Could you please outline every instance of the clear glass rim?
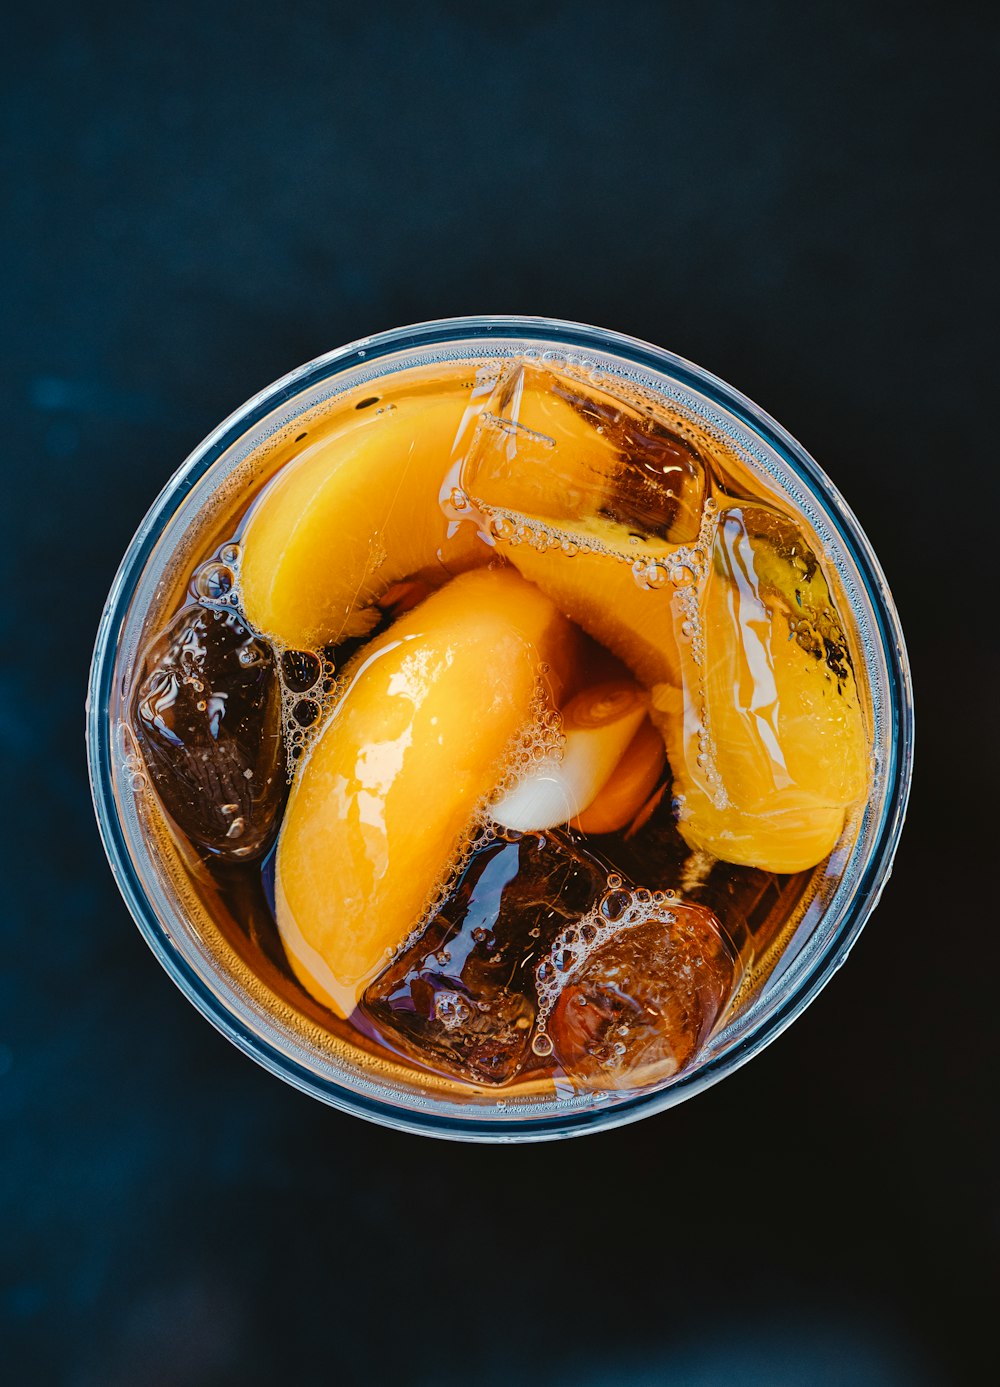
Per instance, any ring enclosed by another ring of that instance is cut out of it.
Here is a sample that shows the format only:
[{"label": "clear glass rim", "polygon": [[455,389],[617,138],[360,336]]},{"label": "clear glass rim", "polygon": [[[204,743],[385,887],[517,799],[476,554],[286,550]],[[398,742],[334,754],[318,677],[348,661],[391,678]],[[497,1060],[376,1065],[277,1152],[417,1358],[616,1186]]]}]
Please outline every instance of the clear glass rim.
[{"label": "clear glass rim", "polygon": [[[807,1006],[846,959],[887,882],[907,806],[913,759],[912,681],[900,624],[882,569],[854,514],[820,466],[774,419],[738,391],[710,373],[663,348],[611,330],[543,317],[495,315],[442,319],[397,328],[351,342],[298,367],[247,400],[199,444],[160,491],[132,539],[113,582],[98,629],[88,688],[87,741],[91,790],[102,840],[117,884],[143,937],[170,977],[200,1012],[241,1050],[278,1077],[338,1109],[396,1129],[459,1140],[502,1142],[545,1140],[618,1126],[672,1106],[722,1079],[769,1045]],[[890,757],[882,768],[885,785],[882,814],[869,855],[839,927],[777,1004],[743,1040],[667,1087],[605,1105],[516,1118],[466,1116],[457,1102],[452,1115],[412,1110],[368,1096],[307,1069],[257,1033],[230,1010],[172,945],[171,937],[151,907],[129,852],[112,791],[113,739],[109,716],[118,639],[138,580],[159,537],[185,495],[232,443],[271,411],[317,383],[406,348],[441,346],[471,339],[487,340],[508,336],[566,347],[614,352],[634,364],[686,384],[730,413],[752,433],[761,436],[807,485],[863,579],[871,605],[892,696],[886,711]]]}]

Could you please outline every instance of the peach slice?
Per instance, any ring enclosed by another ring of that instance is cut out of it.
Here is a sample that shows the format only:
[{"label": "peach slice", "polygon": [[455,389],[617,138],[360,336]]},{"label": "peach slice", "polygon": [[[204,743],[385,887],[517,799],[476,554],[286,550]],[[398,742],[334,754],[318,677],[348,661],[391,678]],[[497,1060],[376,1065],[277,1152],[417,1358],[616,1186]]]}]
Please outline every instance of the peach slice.
[{"label": "peach slice", "polygon": [[344,691],[293,784],[280,835],[276,868],[277,925],[294,972],[312,994],[342,1016],[350,1014],[368,982],[417,925],[454,864],[484,802],[500,782],[517,741],[535,715],[540,680],[554,703],[574,661],[577,636],[551,602],[510,570],[478,570],[459,576],[403,616],[359,654],[343,674]]},{"label": "peach slice", "polygon": [[630,679],[619,679],[587,687],[571,699],[562,710],[562,744],[557,753],[532,765],[515,786],[491,808],[491,816],[499,825],[522,832],[541,832],[575,818],[591,804],[614,773],[646,713],[649,697]]},{"label": "peach slice", "polygon": [[617,832],[632,823],[647,804],[660,778],[665,762],[665,751],[662,737],[649,719],[645,718],[629,744],[614,771],[591,803],[571,821],[571,826],[589,834],[601,834]]},{"label": "peach slice", "polygon": [[[493,440],[498,427],[502,454],[514,437],[504,422],[492,420],[476,434],[477,421],[503,387],[458,390],[453,382],[441,398],[402,395],[385,408],[338,421],[333,430],[279,471],[251,512],[244,537],[241,581],[244,612],[257,631],[288,647],[310,649],[370,631],[379,615],[373,604],[393,585],[420,573],[454,574],[490,560],[490,548],[477,533],[476,516],[463,507],[462,489],[457,488],[462,460],[477,438]],[[519,381],[514,407],[521,421],[516,434],[528,449],[551,450],[550,430],[576,462],[606,470],[615,454],[606,440],[565,400],[552,393],[549,375],[535,370]],[[538,498],[529,456],[516,457],[503,482],[517,502]]]},{"label": "peach slice", "polygon": [[369,631],[379,617],[372,603],[394,584],[438,563],[452,573],[489,560],[490,552],[471,524],[450,522],[439,504],[439,490],[451,464],[452,454],[471,426],[468,392],[437,399],[405,398],[380,413],[372,409],[325,438],[281,469],[253,509],[244,535],[241,583],[245,615],[259,632],[290,648],[311,649]]},{"label": "peach slice", "polygon": [[582,550],[570,557],[558,548],[541,551],[526,542],[514,543],[498,540],[497,549],[519,572],[545,592],[560,610],[626,665],[632,673],[648,690],[663,682],[675,684],[680,680],[680,660],[673,621],[672,588],[656,590],[640,586],[629,564],[610,554]]}]

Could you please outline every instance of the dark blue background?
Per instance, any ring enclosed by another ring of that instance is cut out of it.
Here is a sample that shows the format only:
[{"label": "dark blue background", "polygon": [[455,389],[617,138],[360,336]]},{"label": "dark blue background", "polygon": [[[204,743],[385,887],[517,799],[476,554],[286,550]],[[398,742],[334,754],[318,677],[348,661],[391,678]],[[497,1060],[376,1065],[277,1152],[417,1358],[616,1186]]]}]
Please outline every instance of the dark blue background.
[{"label": "dark blue background", "polygon": [[[818,1387],[977,1382],[994,1326],[995,1207],[986,1056],[993,1049],[996,820],[995,453],[995,120],[997,25],[976,5],[735,3],[697,5],[22,5],[3,33],[3,619],[0,748],[6,812],[0,1003],[1,1355],[9,1382],[94,1387],[333,1382]],[[918,696],[918,768],[910,817],[890,887],[850,962],[806,1015],[750,1068],[678,1110],[597,1139],[525,1149],[473,1149],[401,1136],[342,1117],[292,1092],[238,1055],[197,1016],[152,960],[117,895],[91,819],[83,755],[83,683],[103,599],[133,528],[167,476],[216,421],[274,377],[343,341],[408,321],[472,312],[531,312],[594,322],[662,343],[735,383],[797,434],[843,489],[884,560],[910,641]]]}]

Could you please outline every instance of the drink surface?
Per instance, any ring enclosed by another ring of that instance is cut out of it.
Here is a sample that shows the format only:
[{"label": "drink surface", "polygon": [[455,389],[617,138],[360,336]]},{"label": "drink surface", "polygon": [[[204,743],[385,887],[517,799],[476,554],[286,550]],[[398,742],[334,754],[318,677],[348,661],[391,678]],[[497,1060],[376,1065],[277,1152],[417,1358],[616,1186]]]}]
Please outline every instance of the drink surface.
[{"label": "drink surface", "polygon": [[835,580],[803,515],[731,449],[675,406],[621,380],[517,359],[406,370],[342,395],[257,460],[188,539],[174,585],[148,619],[149,645],[129,691],[129,727],[163,827],[157,849],[272,993],[375,1065],[388,1059],[414,1076],[505,1092],[654,1087],[695,1063],[712,1032],[772,966],[832,852],[848,843],[871,779],[864,670]]}]

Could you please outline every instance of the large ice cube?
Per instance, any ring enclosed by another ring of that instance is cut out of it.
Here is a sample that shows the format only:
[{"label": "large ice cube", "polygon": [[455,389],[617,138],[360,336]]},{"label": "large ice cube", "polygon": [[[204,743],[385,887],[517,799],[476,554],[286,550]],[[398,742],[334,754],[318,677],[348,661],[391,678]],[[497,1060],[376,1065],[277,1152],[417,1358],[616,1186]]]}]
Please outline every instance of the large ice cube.
[{"label": "large ice cube", "polygon": [[249,630],[235,611],[194,606],[179,612],[146,655],[143,677],[131,699],[133,726],[149,775],[166,809],[193,843],[218,856],[245,859],[261,854],[273,838],[285,789],[280,690],[272,650]]},{"label": "large ice cube", "polygon": [[550,524],[564,542],[591,543],[616,550],[632,558],[643,553],[643,545],[685,544],[695,541],[699,535],[706,484],[704,462],[696,445],[682,434],[683,422],[652,402],[630,400],[608,388],[521,362],[502,376],[483,413],[462,470],[462,489],[483,507]]},{"label": "large ice cube", "polygon": [[[714,915],[702,907],[673,901],[652,909],[645,920],[635,898],[650,895],[649,891],[609,892],[607,903],[611,926],[586,921],[580,929],[596,929],[608,936],[590,951],[584,950],[582,963],[571,971],[559,991],[546,1025],[557,1062],[575,1079],[590,1088],[634,1088],[669,1078],[690,1063],[724,1012],[736,982],[736,958]],[[615,912],[626,926],[615,930]],[[557,941],[555,963],[560,963]]]},{"label": "large ice cube", "polygon": [[559,833],[519,835],[510,831],[479,847],[418,941],[393,962],[366,991],[361,1007],[383,1031],[396,1032],[415,1055],[433,1068],[454,1072],[478,1083],[500,1084],[514,1077],[529,1059],[532,1030],[538,1007],[534,968],[560,931],[586,913],[607,888],[607,866]]}]

